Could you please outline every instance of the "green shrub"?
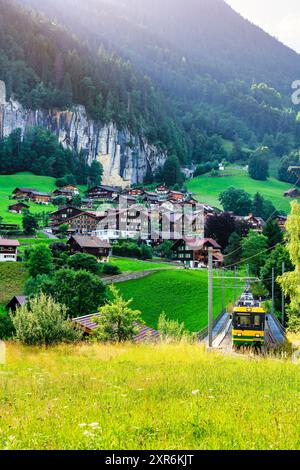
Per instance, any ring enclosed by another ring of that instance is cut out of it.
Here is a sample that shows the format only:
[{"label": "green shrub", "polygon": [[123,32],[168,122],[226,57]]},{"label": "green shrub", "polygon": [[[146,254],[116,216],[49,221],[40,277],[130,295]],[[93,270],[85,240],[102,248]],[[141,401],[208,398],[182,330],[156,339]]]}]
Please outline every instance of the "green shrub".
[{"label": "green shrub", "polygon": [[76,270],[85,270],[94,274],[99,274],[101,270],[101,266],[98,262],[96,257],[85,253],[76,253],[68,259],[67,264],[69,268]]},{"label": "green shrub", "polygon": [[57,344],[63,342],[71,342],[79,340],[83,334],[80,331],[75,329],[71,322],[66,318],[67,310],[65,306],[55,302],[52,298],[42,294],[30,300],[28,304],[17,309],[14,317],[11,318],[16,331],[15,335],[16,339],[27,345],[47,345]]},{"label": "green shrub", "polygon": [[174,320],[168,320],[165,313],[163,312],[160,316],[158,322],[158,330],[161,336],[162,340],[180,341],[185,337],[189,335],[185,332],[185,327],[184,323],[179,323],[178,321]]},{"label": "green shrub", "polygon": [[6,340],[10,339],[14,336],[15,332],[15,329],[12,320],[10,316],[2,315],[0,313],[0,340]]},{"label": "green shrub", "polygon": [[109,264],[104,264],[102,270],[103,274],[107,275],[111,275],[112,276],[120,274],[121,272],[120,268],[117,266],[116,266]]}]

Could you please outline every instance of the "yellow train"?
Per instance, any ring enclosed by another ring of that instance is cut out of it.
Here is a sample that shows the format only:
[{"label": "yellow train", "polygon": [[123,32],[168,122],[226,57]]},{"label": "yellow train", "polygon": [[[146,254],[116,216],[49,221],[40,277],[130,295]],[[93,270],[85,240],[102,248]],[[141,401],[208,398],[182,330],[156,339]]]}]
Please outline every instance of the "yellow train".
[{"label": "yellow train", "polygon": [[233,345],[237,347],[244,346],[251,346],[260,347],[265,344],[266,311],[260,303],[255,301],[253,297],[249,292],[245,292],[235,306],[232,319],[232,335]]}]

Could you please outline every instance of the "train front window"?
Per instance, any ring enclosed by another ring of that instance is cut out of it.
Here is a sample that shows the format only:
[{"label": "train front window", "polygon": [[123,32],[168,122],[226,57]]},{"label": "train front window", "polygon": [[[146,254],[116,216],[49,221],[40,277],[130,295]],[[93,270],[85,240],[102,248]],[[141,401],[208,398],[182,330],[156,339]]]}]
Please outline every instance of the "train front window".
[{"label": "train front window", "polygon": [[261,315],[254,315],[254,327],[258,327],[259,328],[263,326],[264,322],[264,317]]},{"label": "train front window", "polygon": [[251,326],[251,319],[250,315],[237,315],[236,320],[236,322],[237,326],[246,327]]}]

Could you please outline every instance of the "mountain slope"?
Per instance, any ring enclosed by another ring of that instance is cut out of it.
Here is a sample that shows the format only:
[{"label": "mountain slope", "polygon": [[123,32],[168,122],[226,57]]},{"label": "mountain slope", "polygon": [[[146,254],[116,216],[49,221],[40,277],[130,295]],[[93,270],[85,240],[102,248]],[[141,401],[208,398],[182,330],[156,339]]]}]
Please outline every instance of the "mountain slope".
[{"label": "mountain slope", "polygon": [[[95,53],[103,46],[127,60],[138,70],[149,75],[165,96],[171,97],[171,105],[185,130],[185,149],[178,153],[179,143],[173,151],[183,160],[187,158],[197,162],[212,158],[211,152],[200,150],[206,147],[214,147],[216,160],[226,157],[219,142],[209,142],[215,134],[231,140],[241,139],[251,149],[263,142],[265,136],[276,136],[282,132],[285,144],[279,156],[299,145],[295,110],[291,110],[290,89],[291,83],[297,76],[300,65],[300,56],[237,14],[222,0],[122,0],[66,0],[62,3],[58,0],[23,0],[23,2],[43,11],[52,18],[61,22],[86,41]],[[276,141],[271,150],[278,155]],[[266,82],[267,86],[257,86],[260,82]]]},{"label": "mountain slope", "polygon": [[[239,15],[223,0],[122,0],[66,0],[62,3],[58,0],[24,0],[22,1],[44,11],[51,17],[56,17],[73,28],[73,30],[94,42],[105,41],[137,61],[152,61],[152,66],[163,55],[165,59],[170,53],[170,66],[172,57],[175,61],[184,58],[191,62],[196,71],[211,72],[217,79],[243,79],[249,83],[265,81],[270,85],[286,91],[290,89],[291,81],[297,79],[300,63],[300,56],[296,53]],[[181,64],[173,63],[177,67]]]}]

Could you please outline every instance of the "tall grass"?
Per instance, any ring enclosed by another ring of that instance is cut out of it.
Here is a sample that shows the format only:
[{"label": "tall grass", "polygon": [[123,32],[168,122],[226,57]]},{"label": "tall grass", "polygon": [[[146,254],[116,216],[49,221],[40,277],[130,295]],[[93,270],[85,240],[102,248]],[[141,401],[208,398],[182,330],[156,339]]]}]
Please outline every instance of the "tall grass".
[{"label": "tall grass", "polygon": [[182,344],[174,345],[97,345],[61,346],[51,349],[26,348],[15,344],[8,344],[8,364],[0,367],[0,448],[5,449],[224,449],[300,449],[300,403],[299,399],[300,369],[295,364],[278,360],[232,357],[206,352],[197,345]]}]

